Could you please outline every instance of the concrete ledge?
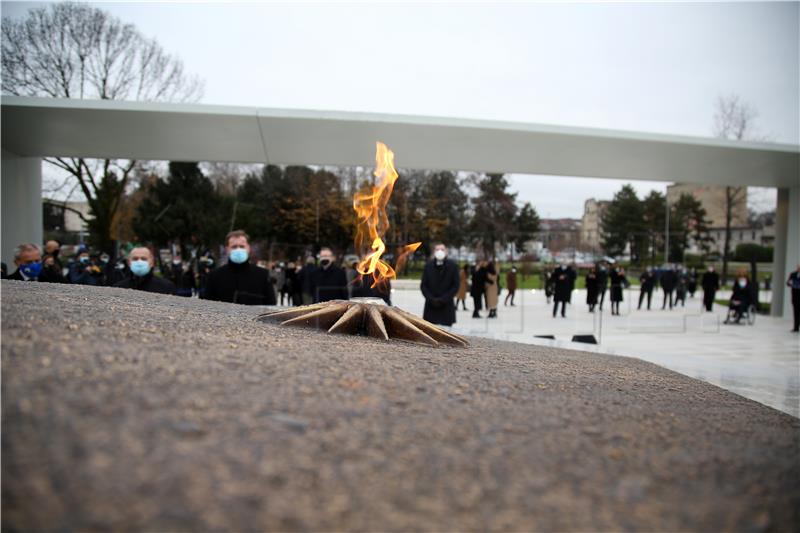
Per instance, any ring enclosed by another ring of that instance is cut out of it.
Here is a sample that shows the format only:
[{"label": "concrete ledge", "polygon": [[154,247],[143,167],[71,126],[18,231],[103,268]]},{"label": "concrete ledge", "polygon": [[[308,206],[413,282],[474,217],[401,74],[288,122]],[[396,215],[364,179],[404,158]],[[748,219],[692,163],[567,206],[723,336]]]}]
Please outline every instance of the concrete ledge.
[{"label": "concrete ledge", "polygon": [[290,329],[253,322],[258,309],[116,289],[2,281],[2,528],[9,530],[96,529],[194,530],[793,530],[800,522],[799,420],[726,391],[636,359],[479,339],[467,350],[437,349]]}]

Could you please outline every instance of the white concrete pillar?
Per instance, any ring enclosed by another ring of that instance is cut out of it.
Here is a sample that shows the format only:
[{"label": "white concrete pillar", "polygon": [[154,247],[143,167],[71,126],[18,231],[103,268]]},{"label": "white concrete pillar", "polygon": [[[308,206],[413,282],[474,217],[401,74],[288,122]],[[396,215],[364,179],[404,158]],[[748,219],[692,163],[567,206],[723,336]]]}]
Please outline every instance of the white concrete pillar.
[{"label": "white concrete pillar", "polygon": [[22,157],[2,149],[0,180],[1,216],[0,257],[7,264],[9,274],[14,271],[13,253],[16,246],[22,243],[42,244],[43,235],[42,188],[42,162],[41,158]]},{"label": "white concrete pillar", "polygon": [[776,232],[774,252],[772,315],[791,319],[792,315],[791,300],[791,294],[785,284],[789,274],[800,264],[800,186],[789,188],[779,188],[776,215]]}]

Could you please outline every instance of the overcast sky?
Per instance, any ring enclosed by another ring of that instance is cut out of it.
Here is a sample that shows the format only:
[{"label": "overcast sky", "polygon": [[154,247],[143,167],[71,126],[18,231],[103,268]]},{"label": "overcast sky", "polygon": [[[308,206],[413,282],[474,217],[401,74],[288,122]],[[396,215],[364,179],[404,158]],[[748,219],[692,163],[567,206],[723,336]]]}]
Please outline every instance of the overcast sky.
[{"label": "overcast sky", "polygon": [[[204,103],[412,114],[506,120],[704,136],[710,136],[716,96],[735,93],[758,110],[755,133],[774,142],[800,144],[800,3],[605,3],[601,4],[477,3],[290,3],[251,4],[183,3],[96,3],[159,41],[164,48],[182,58],[187,69],[206,80]],[[543,217],[580,216],[586,197],[610,198],[623,182],[577,178],[564,184],[563,178],[516,176],[511,180],[523,201],[532,201]],[[2,2],[3,15],[19,16],[32,4]],[[636,182],[635,187],[643,194],[654,188],[664,191],[664,183]]]}]

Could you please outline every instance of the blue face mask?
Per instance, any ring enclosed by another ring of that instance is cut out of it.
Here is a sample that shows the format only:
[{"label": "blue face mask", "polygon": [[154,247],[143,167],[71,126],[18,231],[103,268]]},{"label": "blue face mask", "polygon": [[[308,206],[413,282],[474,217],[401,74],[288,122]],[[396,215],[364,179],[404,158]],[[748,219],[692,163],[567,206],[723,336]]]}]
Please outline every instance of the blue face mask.
[{"label": "blue face mask", "polygon": [[135,260],[131,262],[130,267],[132,273],[137,276],[144,276],[148,274],[150,270],[150,266],[148,261],[142,260]]},{"label": "blue face mask", "polygon": [[85,264],[89,262],[89,257],[85,256],[83,256],[79,258],[79,262],[83,264]]},{"label": "blue face mask", "polygon": [[34,262],[29,264],[21,265],[18,269],[28,278],[38,278],[41,272],[42,266],[41,262]]},{"label": "blue face mask", "polygon": [[229,255],[229,259],[234,263],[239,264],[245,263],[248,259],[249,254],[247,250],[243,248],[236,248],[231,251]]}]

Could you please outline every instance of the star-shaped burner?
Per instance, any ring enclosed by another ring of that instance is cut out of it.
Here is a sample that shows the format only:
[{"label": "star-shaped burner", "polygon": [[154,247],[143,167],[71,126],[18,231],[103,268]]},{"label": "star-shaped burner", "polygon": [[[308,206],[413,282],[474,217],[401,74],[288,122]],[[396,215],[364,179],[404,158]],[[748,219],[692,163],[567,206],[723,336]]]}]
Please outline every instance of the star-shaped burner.
[{"label": "star-shaped burner", "polygon": [[279,321],[281,325],[306,327],[318,329],[325,329],[328,333],[363,334],[383,340],[396,339],[433,346],[448,345],[464,347],[470,345],[462,337],[446,331],[418,317],[396,307],[387,306],[381,298],[354,298],[350,300],[337,300],[265,313],[256,318],[262,321]]}]

